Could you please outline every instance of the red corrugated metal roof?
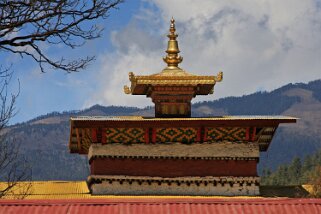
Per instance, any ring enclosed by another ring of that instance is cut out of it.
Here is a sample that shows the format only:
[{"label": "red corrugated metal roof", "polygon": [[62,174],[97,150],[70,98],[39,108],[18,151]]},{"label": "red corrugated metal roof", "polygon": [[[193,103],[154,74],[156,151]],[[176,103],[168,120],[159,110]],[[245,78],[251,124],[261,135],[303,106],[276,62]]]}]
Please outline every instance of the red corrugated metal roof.
[{"label": "red corrugated metal roof", "polygon": [[159,198],[147,199],[141,198],[139,199],[123,199],[81,200],[0,200],[0,213],[81,213],[123,213],[180,213],[184,214],[193,213],[230,213],[234,214],[247,213],[292,213],[290,214],[302,213],[306,214],[321,213],[321,199],[263,199],[202,199],[190,199],[186,198],[178,199],[163,199]]}]

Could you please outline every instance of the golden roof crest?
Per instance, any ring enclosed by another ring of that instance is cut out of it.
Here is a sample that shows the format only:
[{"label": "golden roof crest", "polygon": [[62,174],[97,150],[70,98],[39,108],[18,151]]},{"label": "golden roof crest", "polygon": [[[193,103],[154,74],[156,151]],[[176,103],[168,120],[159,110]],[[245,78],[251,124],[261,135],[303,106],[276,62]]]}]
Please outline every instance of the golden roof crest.
[{"label": "golden roof crest", "polygon": [[149,87],[155,85],[178,85],[185,86],[189,85],[195,87],[203,89],[201,91],[197,90],[194,95],[205,95],[213,92],[213,88],[216,82],[222,81],[223,77],[223,73],[219,72],[217,76],[201,76],[192,74],[178,67],[178,64],[182,62],[184,58],[179,55],[180,51],[178,45],[176,30],[175,25],[175,21],[172,17],[170,25],[169,32],[167,36],[169,38],[166,52],[167,54],[163,59],[166,64],[167,62],[167,67],[160,72],[155,74],[144,76],[136,75],[132,72],[129,73],[129,79],[131,83],[130,87],[124,85],[124,92],[127,94],[141,95],[146,94],[146,95],[150,92]]},{"label": "golden roof crest", "polygon": [[167,56],[163,58],[164,62],[167,63],[168,67],[164,70],[171,69],[178,69],[178,64],[182,62],[183,58],[177,54],[181,51],[179,51],[178,43],[176,39],[178,36],[175,32],[176,30],[175,25],[175,21],[172,17],[169,32],[170,33],[166,36],[169,38],[167,50],[166,49]]}]

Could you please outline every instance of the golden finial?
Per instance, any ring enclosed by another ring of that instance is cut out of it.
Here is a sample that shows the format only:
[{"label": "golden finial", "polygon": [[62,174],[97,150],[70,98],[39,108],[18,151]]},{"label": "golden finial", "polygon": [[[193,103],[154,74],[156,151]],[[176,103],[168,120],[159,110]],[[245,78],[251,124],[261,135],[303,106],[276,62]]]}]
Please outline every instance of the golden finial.
[{"label": "golden finial", "polygon": [[217,75],[218,76],[214,76],[215,83],[216,82],[221,82],[223,79],[223,72],[220,71]]},{"label": "golden finial", "polygon": [[179,36],[174,32],[176,31],[175,26],[175,21],[172,17],[169,32],[170,33],[166,36],[169,38],[168,44],[168,47],[166,51],[167,55],[167,56],[163,58],[164,62],[166,62],[168,66],[167,69],[176,69],[178,68],[178,64],[182,62],[183,58],[177,54],[180,52],[178,47],[178,43],[176,39]]},{"label": "golden finial", "polygon": [[[136,81],[137,83],[135,76],[133,72],[130,72],[128,73],[129,77],[130,82],[131,80],[132,87],[135,87],[136,85]],[[124,89],[125,94],[131,94],[132,92],[131,88],[129,88],[129,87],[125,85],[123,89]]]}]

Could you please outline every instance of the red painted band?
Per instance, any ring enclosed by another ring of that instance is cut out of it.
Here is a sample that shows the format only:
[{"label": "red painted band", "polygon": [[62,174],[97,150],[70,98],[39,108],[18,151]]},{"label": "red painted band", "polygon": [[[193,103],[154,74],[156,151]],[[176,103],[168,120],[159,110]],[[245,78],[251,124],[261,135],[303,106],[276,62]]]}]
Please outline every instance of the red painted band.
[{"label": "red painted band", "polygon": [[252,142],[255,141],[256,135],[256,127],[254,127],[253,130],[252,138]]},{"label": "red painted band", "polygon": [[97,143],[97,130],[96,129],[92,129],[92,141],[93,143]]},{"label": "red painted band", "polygon": [[204,133],[203,142],[207,142],[207,135],[208,129],[206,128],[204,128]]},{"label": "red painted band", "polygon": [[145,143],[148,144],[149,142],[149,130],[147,127],[145,130]]},{"label": "red painted band", "polygon": [[102,143],[102,144],[106,144],[107,143],[106,138],[106,129],[104,128],[102,129],[101,129]]},{"label": "red painted band", "polygon": [[248,128],[250,127],[246,128],[246,135],[245,139],[247,142],[250,138],[250,128]]},{"label": "red painted band", "polygon": [[156,130],[154,127],[152,130],[152,142],[155,143],[156,143]]},{"label": "red painted band", "polygon": [[201,140],[201,128],[198,128],[197,133],[196,142],[200,142]]}]

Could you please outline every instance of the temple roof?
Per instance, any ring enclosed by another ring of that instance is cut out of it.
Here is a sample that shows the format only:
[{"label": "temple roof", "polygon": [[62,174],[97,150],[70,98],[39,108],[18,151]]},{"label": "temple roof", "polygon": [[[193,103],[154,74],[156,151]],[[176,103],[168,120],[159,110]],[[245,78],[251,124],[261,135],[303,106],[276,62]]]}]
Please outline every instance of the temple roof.
[{"label": "temple roof", "polygon": [[321,212],[321,199],[291,199],[277,198],[273,199],[259,198],[238,198],[234,199],[220,198],[156,198],[144,197],[142,198],[115,198],[105,199],[61,200],[6,200],[0,201],[0,213],[64,213],[68,214],[77,213],[110,213],[135,214],[148,213],[152,214],[157,213],[173,213],[177,214],[190,213],[230,213],[234,214],[241,213],[255,214],[260,213],[281,213],[286,214],[301,213],[312,214]]},{"label": "temple roof", "polygon": [[[104,195],[100,196],[92,196],[85,181],[45,181],[35,182],[31,182],[32,190],[24,200],[16,199],[19,194],[19,190],[15,190],[14,194],[11,193],[0,200],[0,213],[104,213],[202,213],[300,213],[321,213],[321,199],[309,198],[297,198],[298,196],[303,197],[308,197],[312,185],[294,186],[283,186],[279,187],[273,186],[260,186],[261,196],[238,196],[234,197],[214,196],[125,196]],[[0,186],[7,184],[4,182],[0,182]]]},{"label": "temple roof", "polygon": [[[220,196],[171,196],[167,195],[161,196],[134,196],[96,195],[91,195],[87,185],[86,181],[50,181],[41,181],[19,182],[17,186],[21,187],[27,185],[31,186],[30,190],[24,199],[26,200],[7,200],[10,199],[18,199],[21,193],[21,189],[15,188],[6,195],[0,200],[0,214],[2,208],[7,204],[13,206],[18,206],[19,201],[21,206],[25,203],[27,204],[32,202],[42,204],[41,203],[49,205],[57,201],[51,199],[58,199],[63,200],[66,202],[77,199],[87,199],[86,204],[94,204],[100,199],[104,199],[104,203],[108,204],[107,199],[111,200],[110,203],[121,203],[116,200],[124,202],[127,200],[146,202],[149,200],[153,200],[155,202],[164,200],[168,200],[167,203],[173,203],[180,201],[183,203],[193,203],[202,202],[202,200],[208,200],[207,203],[220,203],[217,200],[221,199],[221,202],[227,202],[231,204],[243,199],[243,203],[248,200],[245,204],[253,202],[254,203],[262,203],[265,199],[265,203],[270,202],[280,205],[291,202],[292,201],[300,204],[305,200],[309,203],[316,202],[320,207],[321,199],[289,199],[289,198],[302,197],[307,197],[308,194],[312,192],[312,185],[284,186],[260,186],[261,196],[236,196],[232,197]],[[0,187],[2,188],[6,186],[7,182],[0,182]],[[53,200],[51,202],[47,200]]]},{"label": "temple roof", "polygon": [[216,82],[220,82],[223,77],[223,73],[219,72],[217,76],[201,76],[190,73],[178,67],[178,64],[182,62],[183,58],[178,54],[179,52],[178,41],[175,39],[179,36],[175,33],[176,29],[175,26],[175,21],[172,17],[170,28],[168,36],[169,39],[168,43],[168,47],[166,51],[167,55],[163,59],[166,64],[167,62],[167,67],[165,68],[159,73],[144,76],[136,75],[132,72],[129,73],[129,79],[131,82],[131,87],[124,86],[124,90],[126,94],[141,95],[149,95],[150,91],[151,91],[150,86],[160,85],[175,86],[197,86],[196,90],[195,95],[205,95],[213,93],[213,88]]},{"label": "temple roof", "polygon": [[[258,143],[261,151],[266,151],[279,124],[286,123],[295,123],[298,118],[283,116],[228,116],[216,117],[194,118],[156,118],[136,116],[112,116],[108,117],[104,116],[81,116],[71,118],[71,126],[70,133],[69,148],[72,153],[88,154],[88,149],[92,143],[98,141],[102,143],[118,142],[117,135],[112,132],[118,133],[120,129],[119,136],[123,131],[136,132],[135,136],[129,137],[120,141],[123,143],[141,143],[145,145],[156,145],[153,143],[166,143],[158,140],[157,136],[162,136],[160,129],[167,129],[175,132],[179,132],[183,130],[188,131],[187,143],[222,142],[226,141],[233,142],[254,142]],[[172,142],[171,145],[182,140],[179,138],[167,139],[168,142]],[[223,135],[217,134],[213,135],[212,131],[219,132],[226,130]],[[234,136],[233,133],[239,133],[241,136]],[[100,141],[96,136],[101,136]],[[203,132],[204,136],[199,133]],[[109,138],[109,135],[114,136]],[[150,135],[156,137],[149,137]],[[110,132],[111,134],[106,134]]]},{"label": "temple roof", "polygon": [[271,116],[261,115],[240,115],[236,116],[228,116],[208,117],[204,117],[182,118],[156,118],[152,117],[134,116],[83,116],[71,117],[70,120],[73,121],[147,121],[196,121],[200,120],[207,121],[236,121],[240,120],[245,121],[256,121],[265,120],[276,121],[280,122],[281,121],[285,123],[291,122],[295,122],[299,118],[289,116],[275,115]]}]

